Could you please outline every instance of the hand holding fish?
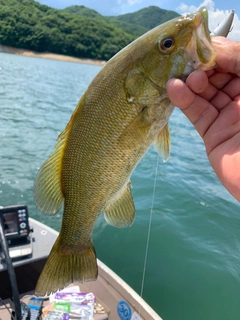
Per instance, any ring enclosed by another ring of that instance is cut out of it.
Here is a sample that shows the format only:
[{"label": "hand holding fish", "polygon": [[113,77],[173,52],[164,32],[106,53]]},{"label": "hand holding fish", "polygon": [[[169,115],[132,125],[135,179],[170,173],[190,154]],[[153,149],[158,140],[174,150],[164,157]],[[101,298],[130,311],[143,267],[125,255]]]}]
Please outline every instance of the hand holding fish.
[{"label": "hand holding fish", "polygon": [[186,83],[178,79],[171,79],[167,85],[167,90],[170,100],[181,109],[193,124],[205,143],[206,150],[209,160],[219,179],[230,193],[240,202],[240,174],[239,170],[240,160],[240,65],[240,42],[235,42],[221,37],[217,37],[212,40],[216,55],[216,60],[218,68],[205,72],[199,70],[194,72],[187,78]]}]

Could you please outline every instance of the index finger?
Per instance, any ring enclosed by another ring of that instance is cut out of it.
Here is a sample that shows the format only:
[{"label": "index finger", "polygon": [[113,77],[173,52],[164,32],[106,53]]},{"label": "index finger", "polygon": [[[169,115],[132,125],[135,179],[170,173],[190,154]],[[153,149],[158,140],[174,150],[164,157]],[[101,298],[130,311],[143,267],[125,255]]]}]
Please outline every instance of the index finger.
[{"label": "index finger", "polygon": [[218,115],[218,111],[210,102],[198,95],[191,91],[185,83],[178,79],[170,79],[167,84],[167,93],[172,103],[181,109],[195,127],[199,134],[203,138],[205,134],[213,122],[214,122]]}]

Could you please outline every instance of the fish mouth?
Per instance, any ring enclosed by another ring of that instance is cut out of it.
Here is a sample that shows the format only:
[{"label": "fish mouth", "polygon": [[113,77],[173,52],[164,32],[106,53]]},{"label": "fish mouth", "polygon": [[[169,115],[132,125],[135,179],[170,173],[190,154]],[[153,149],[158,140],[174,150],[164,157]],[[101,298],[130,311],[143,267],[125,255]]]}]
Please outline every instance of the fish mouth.
[{"label": "fish mouth", "polygon": [[186,50],[190,58],[190,62],[193,68],[196,69],[207,70],[216,67],[215,56],[214,50],[211,41],[210,33],[208,27],[208,10],[203,6],[200,10],[192,15],[194,26],[192,37],[186,48]]}]

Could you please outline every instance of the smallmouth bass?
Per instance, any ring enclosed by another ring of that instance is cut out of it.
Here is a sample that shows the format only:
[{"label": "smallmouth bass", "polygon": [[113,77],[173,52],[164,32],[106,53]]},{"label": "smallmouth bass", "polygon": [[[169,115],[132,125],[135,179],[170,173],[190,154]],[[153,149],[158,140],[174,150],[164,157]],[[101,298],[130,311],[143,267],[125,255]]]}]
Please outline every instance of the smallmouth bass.
[{"label": "smallmouth bass", "polygon": [[137,164],[153,143],[158,151],[166,158],[170,155],[170,139],[168,120],[174,108],[166,95],[166,83],[171,77],[184,79],[195,69],[207,70],[215,66],[214,55],[208,28],[208,13],[204,7],[196,13],[183,15],[156,27],[130,44],[113,57],[107,63],[93,80],[84,94],[65,129],[59,136],[55,151],[39,170],[34,187],[34,196],[37,207],[43,212],[50,215],[56,214],[64,203],[64,209],[61,230],[36,286],[36,295],[42,295],[56,291],[75,281],[91,281],[97,279],[97,266],[96,255],[92,241],[92,230],[99,215],[103,210],[106,221],[111,225],[117,227],[126,227],[132,225],[135,215],[135,209],[131,189],[130,176]]}]

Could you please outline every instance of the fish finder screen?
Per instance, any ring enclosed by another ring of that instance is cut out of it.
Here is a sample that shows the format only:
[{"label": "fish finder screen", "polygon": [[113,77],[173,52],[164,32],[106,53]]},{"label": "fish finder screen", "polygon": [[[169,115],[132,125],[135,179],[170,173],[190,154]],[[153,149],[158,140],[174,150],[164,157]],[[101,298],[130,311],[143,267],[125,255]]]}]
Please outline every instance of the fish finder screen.
[{"label": "fish finder screen", "polygon": [[16,220],[16,213],[14,212],[8,212],[10,213],[5,213],[3,214],[3,218],[4,230],[6,235],[13,234],[19,233],[18,232],[18,228]]}]

